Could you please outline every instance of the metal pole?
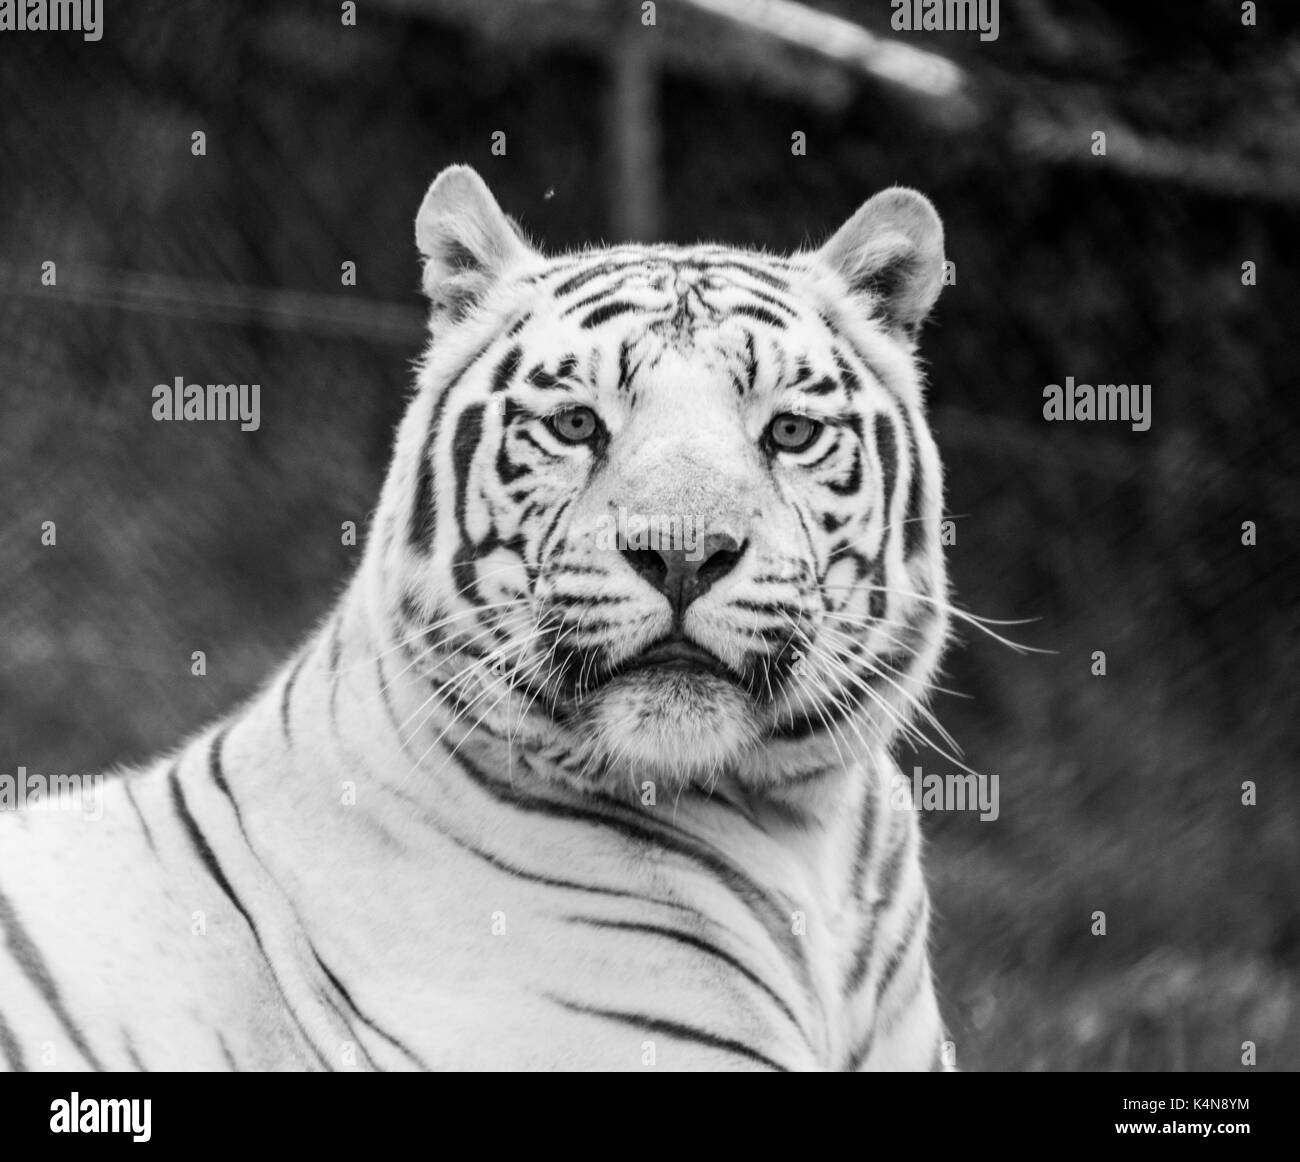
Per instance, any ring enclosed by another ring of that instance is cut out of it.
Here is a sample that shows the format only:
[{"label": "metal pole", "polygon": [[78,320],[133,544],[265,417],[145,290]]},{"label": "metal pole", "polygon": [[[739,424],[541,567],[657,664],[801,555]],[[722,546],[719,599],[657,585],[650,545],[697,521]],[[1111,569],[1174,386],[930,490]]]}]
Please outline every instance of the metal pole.
[{"label": "metal pole", "polygon": [[608,125],[609,147],[613,162],[610,179],[608,219],[613,241],[651,241],[660,238],[661,148],[658,99],[659,77],[657,42],[661,30],[641,23],[639,6],[615,4],[611,50],[607,58],[611,75]]}]

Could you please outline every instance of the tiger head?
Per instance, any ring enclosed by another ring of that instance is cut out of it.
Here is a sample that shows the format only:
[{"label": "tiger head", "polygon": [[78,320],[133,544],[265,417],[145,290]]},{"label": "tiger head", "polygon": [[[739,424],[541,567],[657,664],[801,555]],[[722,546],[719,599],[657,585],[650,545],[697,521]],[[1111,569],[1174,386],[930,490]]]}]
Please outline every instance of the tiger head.
[{"label": "tiger head", "polygon": [[385,488],[375,564],[392,633],[428,689],[429,717],[461,738],[474,733],[547,753],[567,776],[596,783],[643,772],[673,785],[707,787],[726,777],[753,791],[808,779],[866,747],[887,744],[921,707],[946,636],[946,585],[940,539],[940,465],[925,419],[914,339],[943,282],[943,229],[931,204],[917,192],[896,187],[871,198],[821,249],[786,257],[721,246],[616,246],[547,258],[531,246],[471,169],[454,166],[434,180],[416,220],[433,336]]}]

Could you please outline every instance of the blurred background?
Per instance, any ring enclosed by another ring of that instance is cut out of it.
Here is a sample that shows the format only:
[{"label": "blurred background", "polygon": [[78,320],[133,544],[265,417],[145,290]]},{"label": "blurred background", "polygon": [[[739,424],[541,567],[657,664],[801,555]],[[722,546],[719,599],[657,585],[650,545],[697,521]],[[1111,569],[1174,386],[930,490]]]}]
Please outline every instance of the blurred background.
[{"label": "blurred background", "polygon": [[[352,27],[333,0],[114,0],[96,44],[71,33],[4,33],[0,55],[0,771],[80,772],[146,759],[250,693],[327,609],[361,553],[340,543],[341,521],[364,522],[374,502],[423,336],[412,219],[430,179],[446,163],[470,162],[531,234],[551,250],[617,238],[713,239],[785,250],[823,239],[871,193],[896,181],[923,189],[940,209],[956,274],[922,340],[956,536],[950,561],[959,606],[986,617],[1035,619],[1009,634],[1050,654],[1019,655],[978,633],[961,632],[935,710],[977,771],[1000,778],[1000,817],[927,816],[941,1001],[964,1069],[1237,1070],[1250,1040],[1260,1069],[1300,1068],[1300,731],[1297,727],[1300,412],[1295,367],[1300,139],[1300,31],[1269,4],[1247,28],[1237,4],[1202,0],[1142,10],[1123,0],[1002,0],[998,35],[893,31],[887,2],[717,0],[365,0]],[[151,389],[174,380],[261,383],[262,425],[154,423]],[[1043,385],[1077,381],[1151,383],[1152,426],[1043,422]],[[944,755],[903,753],[904,770],[956,771]],[[190,676],[194,649],[207,651],[208,676]],[[57,545],[41,545],[42,522],[56,522]]]}]

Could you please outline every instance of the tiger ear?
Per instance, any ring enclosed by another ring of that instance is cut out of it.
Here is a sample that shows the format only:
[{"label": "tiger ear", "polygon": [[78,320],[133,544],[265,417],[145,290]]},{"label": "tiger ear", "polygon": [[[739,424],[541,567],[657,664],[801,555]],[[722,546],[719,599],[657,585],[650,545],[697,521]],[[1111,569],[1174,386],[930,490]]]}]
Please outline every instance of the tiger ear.
[{"label": "tiger ear", "polygon": [[423,287],[432,304],[435,318],[458,320],[471,311],[511,266],[535,253],[525,241],[519,228],[502,210],[479,175],[469,166],[457,165],[443,169],[430,186],[416,217],[416,243],[424,258]]},{"label": "tiger ear", "polygon": [[881,317],[889,330],[911,342],[936,301],[942,286],[944,255],[943,225],[932,203],[917,191],[895,186],[870,198],[816,254],[820,261],[844,277],[852,289],[867,298],[871,315]]}]

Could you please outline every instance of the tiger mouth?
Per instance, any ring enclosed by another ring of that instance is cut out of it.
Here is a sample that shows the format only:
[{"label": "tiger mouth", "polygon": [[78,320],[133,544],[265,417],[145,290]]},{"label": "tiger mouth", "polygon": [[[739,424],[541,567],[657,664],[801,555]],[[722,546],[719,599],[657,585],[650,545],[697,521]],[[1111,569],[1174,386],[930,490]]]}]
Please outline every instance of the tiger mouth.
[{"label": "tiger mouth", "polygon": [[606,683],[637,672],[678,672],[709,675],[739,685],[739,676],[712,653],[679,635],[661,640],[616,666],[606,677]]}]

